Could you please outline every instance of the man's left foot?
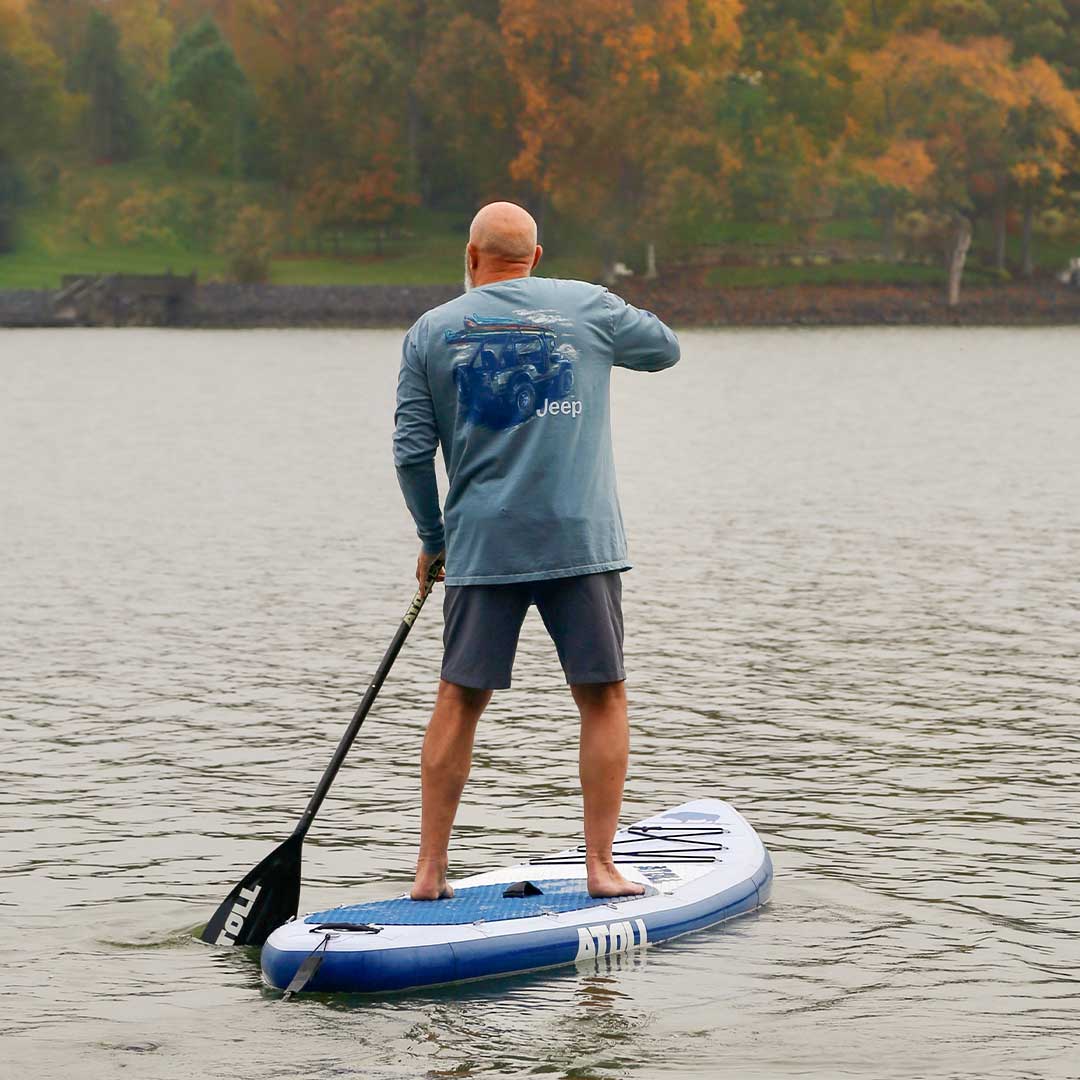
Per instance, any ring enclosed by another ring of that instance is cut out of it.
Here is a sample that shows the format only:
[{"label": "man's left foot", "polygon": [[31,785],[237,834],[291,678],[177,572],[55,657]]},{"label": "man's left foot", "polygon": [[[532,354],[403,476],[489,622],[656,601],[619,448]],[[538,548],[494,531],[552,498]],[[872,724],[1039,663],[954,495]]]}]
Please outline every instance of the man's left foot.
[{"label": "man's left foot", "polygon": [[411,900],[428,901],[453,898],[454,890],[447,882],[448,863],[440,861],[418,860],[415,879],[410,895]]}]

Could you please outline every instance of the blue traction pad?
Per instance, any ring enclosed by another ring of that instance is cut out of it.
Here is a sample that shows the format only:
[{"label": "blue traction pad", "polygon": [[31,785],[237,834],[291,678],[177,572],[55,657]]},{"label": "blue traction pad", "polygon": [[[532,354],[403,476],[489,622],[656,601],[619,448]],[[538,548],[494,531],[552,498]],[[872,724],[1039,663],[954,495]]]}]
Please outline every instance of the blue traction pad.
[{"label": "blue traction pad", "polygon": [[[339,907],[306,916],[304,923],[342,922],[367,923],[381,925],[455,925],[533,917],[548,913],[559,913],[602,906],[642,898],[638,896],[615,898],[593,898],[588,894],[583,878],[536,881],[543,894],[518,898],[504,898],[502,894],[510,883],[459,888],[453,898],[434,901],[413,901],[407,897]],[[646,895],[655,895],[656,890],[647,888]]]}]

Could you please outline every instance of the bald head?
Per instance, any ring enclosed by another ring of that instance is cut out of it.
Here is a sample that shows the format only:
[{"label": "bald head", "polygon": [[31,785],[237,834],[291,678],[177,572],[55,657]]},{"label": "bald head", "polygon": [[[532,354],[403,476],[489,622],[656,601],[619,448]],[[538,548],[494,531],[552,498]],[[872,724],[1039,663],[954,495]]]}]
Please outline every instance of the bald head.
[{"label": "bald head", "polygon": [[539,260],[542,250],[537,244],[537,225],[532,216],[522,207],[510,202],[494,202],[483,207],[476,215],[471,224],[466,257],[468,278],[474,286],[514,277],[527,276]]},{"label": "bald head", "polygon": [[528,212],[518,205],[508,202],[494,202],[483,207],[475,216],[470,227],[469,241],[481,255],[491,255],[510,261],[531,261],[537,242],[537,224]]}]

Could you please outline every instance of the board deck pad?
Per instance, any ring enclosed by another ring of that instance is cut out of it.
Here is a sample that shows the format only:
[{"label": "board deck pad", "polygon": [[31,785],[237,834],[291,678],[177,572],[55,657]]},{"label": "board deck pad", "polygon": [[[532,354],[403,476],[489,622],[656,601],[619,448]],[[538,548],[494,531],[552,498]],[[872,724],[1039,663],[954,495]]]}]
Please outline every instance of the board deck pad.
[{"label": "board deck pad", "polygon": [[[593,963],[686,934],[756,910],[769,900],[772,878],[771,857],[752,827],[729,803],[703,797],[622,828],[615,837],[612,854],[627,879],[645,885],[645,895],[595,899],[588,895],[583,847],[576,847],[454,881],[455,897],[433,901],[412,901],[408,896],[342,904],[288,922],[271,933],[261,952],[262,975],[266,985],[285,990],[316,949],[319,957],[303,989],[318,992],[385,993],[536,970],[571,963]],[[541,890],[540,895],[503,896],[509,886],[527,881]]]},{"label": "board deck pad", "polygon": [[[518,919],[605,906],[640,899],[636,896],[609,898],[592,898],[582,879],[551,879],[536,877],[534,881],[542,890],[542,894],[511,898],[503,897],[507,885],[502,883],[456,889],[453,898],[435,901],[414,901],[406,897],[334,908],[304,917],[305,923],[359,923],[402,926],[450,925]],[[647,889],[647,893],[656,893],[655,889]]]}]

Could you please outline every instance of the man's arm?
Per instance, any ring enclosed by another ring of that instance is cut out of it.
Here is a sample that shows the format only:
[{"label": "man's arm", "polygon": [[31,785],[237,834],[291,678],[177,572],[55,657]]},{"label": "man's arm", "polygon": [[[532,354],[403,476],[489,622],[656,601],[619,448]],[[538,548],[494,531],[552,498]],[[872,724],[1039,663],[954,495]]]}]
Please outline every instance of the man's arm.
[{"label": "man's arm", "polygon": [[674,332],[649,311],[632,306],[613,294],[607,293],[607,299],[612,311],[612,329],[615,365],[639,371],[658,371],[673,366],[680,358],[680,348],[678,340]]},{"label": "man's arm", "polygon": [[414,339],[415,326],[405,337],[399,374],[393,443],[394,459],[399,484],[423,546],[423,553],[433,557],[444,549],[444,532],[434,462],[435,453],[438,446],[438,434],[434,410],[425,370]]}]

